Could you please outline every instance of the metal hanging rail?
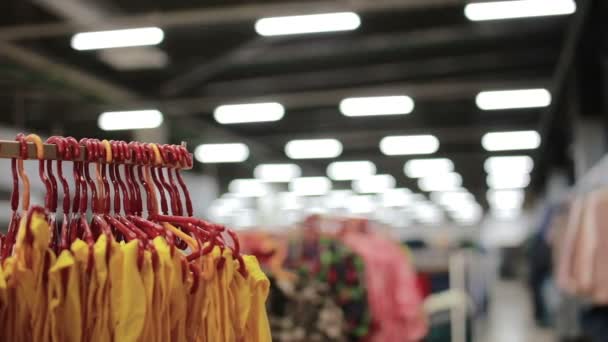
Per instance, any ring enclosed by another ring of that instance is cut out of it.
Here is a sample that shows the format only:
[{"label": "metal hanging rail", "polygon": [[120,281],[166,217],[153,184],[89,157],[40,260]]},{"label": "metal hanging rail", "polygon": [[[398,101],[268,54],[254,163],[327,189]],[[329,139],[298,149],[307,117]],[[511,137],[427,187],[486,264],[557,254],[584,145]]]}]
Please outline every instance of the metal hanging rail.
[{"label": "metal hanging rail", "polygon": [[[4,159],[21,158],[20,151],[20,144],[18,141],[0,140],[0,158]],[[63,160],[58,156],[57,145],[53,144],[43,143],[43,160]],[[36,148],[36,145],[31,142],[27,142],[27,159],[37,160]],[[70,159],[70,161],[85,161],[86,147],[82,145],[80,146],[81,152],[79,157]],[[123,162],[115,162],[122,164],[136,164],[131,160],[127,160]],[[178,166],[179,169],[187,170],[193,168],[190,166]],[[97,162],[106,163],[102,158]],[[185,147],[184,141],[181,146]],[[169,165],[173,168],[177,166]],[[192,154],[190,154],[190,158],[192,158]]]}]

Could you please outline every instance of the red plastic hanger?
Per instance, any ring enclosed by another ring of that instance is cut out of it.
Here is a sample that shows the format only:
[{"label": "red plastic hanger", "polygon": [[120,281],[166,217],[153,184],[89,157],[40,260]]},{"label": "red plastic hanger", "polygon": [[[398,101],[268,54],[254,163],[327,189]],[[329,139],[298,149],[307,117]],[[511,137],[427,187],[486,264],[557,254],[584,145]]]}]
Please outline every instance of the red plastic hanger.
[{"label": "red plastic hanger", "polygon": [[[168,183],[170,190],[173,203],[174,203],[173,210],[174,215],[183,216],[183,206],[180,193],[174,177],[171,171],[179,166],[179,159],[180,155],[178,149],[173,145],[163,145],[158,147],[161,151],[161,155],[165,163],[166,167],[165,167],[167,175]],[[162,169],[160,172],[162,173]]]},{"label": "red plastic hanger", "polygon": [[15,242],[17,230],[18,229],[21,218],[19,211],[19,202],[20,198],[19,185],[19,173],[22,172],[23,164],[22,159],[27,157],[27,145],[25,139],[25,135],[21,133],[16,136],[16,140],[20,143],[19,153],[21,158],[13,158],[11,161],[11,168],[13,180],[13,188],[11,196],[11,206],[12,212],[11,219],[7,233],[7,235],[3,237],[1,255],[2,260],[8,257],[12,251]]},{"label": "red plastic hanger", "polygon": [[[186,212],[189,217],[193,216],[193,208],[189,191],[181,175],[179,168],[175,168],[174,171],[179,184],[184,195],[185,200],[186,204]],[[184,146],[179,146],[178,151],[180,155],[179,158],[179,163],[181,166],[192,167],[193,165],[193,161],[191,156],[187,150]]]},{"label": "red plastic hanger", "polygon": [[[54,215],[48,215],[48,213],[52,204],[53,190],[51,183],[45,172],[44,149],[42,141],[38,135],[30,134],[25,137],[25,142],[31,142],[35,145],[36,153],[36,157],[39,161],[39,176],[46,189],[44,208],[46,212],[44,216],[49,224],[50,234],[51,238],[50,241],[54,241],[55,228],[54,223]],[[31,242],[33,238],[28,225],[26,227],[26,241]],[[25,156],[27,159],[27,150]],[[27,192],[29,197],[29,189]]]},{"label": "red plastic hanger", "polygon": [[[57,253],[62,245],[62,243],[67,236],[68,216],[70,205],[70,191],[68,182],[63,174],[62,159],[67,160],[71,160],[71,149],[66,147],[67,142],[63,137],[53,136],[47,139],[47,143],[54,144],[56,145],[57,153],[57,172],[62,186],[63,192],[62,215],[62,225],[59,229],[57,236],[59,241],[56,241],[55,250]],[[49,170],[49,174],[52,174],[52,166],[50,159],[47,163],[47,169]],[[58,193],[54,198],[54,211],[56,211],[58,197]]]}]

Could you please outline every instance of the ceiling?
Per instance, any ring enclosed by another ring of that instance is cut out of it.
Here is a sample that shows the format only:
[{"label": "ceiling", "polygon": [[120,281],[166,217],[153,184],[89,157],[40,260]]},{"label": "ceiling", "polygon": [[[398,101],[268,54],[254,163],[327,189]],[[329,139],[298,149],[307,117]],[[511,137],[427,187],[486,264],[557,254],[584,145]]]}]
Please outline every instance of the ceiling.
[{"label": "ceiling", "polygon": [[[559,120],[563,101],[556,101],[548,108],[482,112],[475,106],[475,95],[481,90],[544,87],[559,95],[570,79],[567,75],[590,31],[583,26],[601,13],[583,16],[592,1],[580,1],[575,15],[487,22],[469,22],[463,14],[465,0],[391,0],[313,1],[297,2],[248,0],[196,1],[40,0],[32,1],[3,1],[0,5],[0,110],[0,123],[48,133],[131,139],[131,132],[104,132],[97,129],[96,119],[101,110],[155,107],[164,112],[171,142],[188,141],[191,147],[202,142],[245,142],[252,152],[246,164],[197,165],[197,170],[217,175],[225,186],[230,179],[251,177],[254,165],[264,162],[288,161],[282,147],[293,138],[329,137],[339,139],[345,147],[340,160],[368,159],[376,163],[379,173],[392,173],[400,186],[417,187],[403,173],[403,163],[411,157],[389,157],[381,154],[377,143],[386,135],[423,133],[436,135],[442,144],[436,155],[452,159],[466,186],[482,202],[486,189],[483,161],[490,155],[480,144],[484,132],[536,129],[544,135],[541,150],[528,152],[537,160],[535,184],[539,188],[548,169],[555,164],[568,165],[566,125]],[[73,32],[154,25],[164,28],[165,40],[153,50],[169,61],[163,68],[121,71],[105,62],[100,52],[72,50],[69,43]],[[263,16],[322,12],[334,10],[353,10],[361,15],[361,28],[351,32],[275,38],[257,36],[253,28],[256,19]],[[417,102],[411,115],[350,118],[339,114],[338,101],[350,95],[407,94]],[[222,103],[246,102],[263,99],[278,101],[286,107],[286,116],[278,122],[224,126],[213,121],[213,108]],[[588,83],[602,84],[605,66],[598,58],[596,67],[588,67],[580,76]],[[330,160],[299,161],[306,175],[322,175]]]}]

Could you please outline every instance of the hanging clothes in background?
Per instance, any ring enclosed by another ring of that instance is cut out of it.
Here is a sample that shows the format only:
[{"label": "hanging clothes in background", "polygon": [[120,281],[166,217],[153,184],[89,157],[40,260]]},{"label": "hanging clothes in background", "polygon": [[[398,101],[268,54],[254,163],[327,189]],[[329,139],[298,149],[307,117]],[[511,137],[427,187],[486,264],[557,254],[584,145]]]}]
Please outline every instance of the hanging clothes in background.
[{"label": "hanging clothes in background", "polygon": [[531,292],[534,318],[536,322],[539,326],[549,326],[550,314],[543,294],[546,284],[551,278],[553,268],[552,257],[552,252],[548,236],[556,211],[559,210],[559,206],[549,206],[545,211],[540,225],[528,242],[528,262],[529,266],[528,283]]},{"label": "hanging clothes in background", "polygon": [[[282,229],[282,235],[253,231],[242,232],[243,251],[263,254],[274,253],[262,265],[272,275],[278,260],[282,260],[282,269],[271,291],[271,304],[268,310],[274,338],[278,341],[307,341],[318,340],[319,336],[325,336],[324,341],[368,341],[407,342],[422,341],[427,333],[427,319],[422,306],[422,299],[411,262],[399,243],[384,237],[379,231],[367,228],[365,232],[355,227],[367,226],[369,221],[312,215],[293,229]],[[341,334],[329,333],[337,331],[340,326]],[[320,326],[326,327],[326,331],[319,331]],[[302,320],[295,312],[301,312]],[[315,321],[312,316],[325,322]]]},{"label": "hanging clothes in background", "polygon": [[[558,286],[567,295],[561,300],[575,310],[583,335],[594,342],[608,342],[608,333],[605,328],[608,324],[608,271],[605,262],[608,256],[608,190],[601,188],[597,188],[586,194],[580,194],[573,198],[570,203],[567,220],[561,220],[561,224],[556,225],[556,231],[553,238],[553,245],[556,251],[555,272]],[[565,321],[560,319],[558,323]]]}]

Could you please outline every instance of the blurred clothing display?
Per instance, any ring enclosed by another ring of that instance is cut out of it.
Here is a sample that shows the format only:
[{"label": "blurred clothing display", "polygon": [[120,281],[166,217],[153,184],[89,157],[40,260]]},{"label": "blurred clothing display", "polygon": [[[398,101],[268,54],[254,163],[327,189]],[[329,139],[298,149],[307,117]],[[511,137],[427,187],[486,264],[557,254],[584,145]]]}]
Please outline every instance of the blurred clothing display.
[{"label": "blurred clothing display", "polygon": [[282,281],[272,281],[272,288],[268,303],[268,311],[270,315],[270,322],[274,340],[280,342],[305,342],[309,341],[328,342],[344,342],[349,340],[346,335],[346,321],[342,310],[334,300],[330,293],[330,289],[328,285],[313,278],[302,277],[293,283]]},{"label": "blurred clothing display", "polygon": [[[533,293],[536,320],[544,324],[552,321],[561,340],[574,340],[578,338],[585,338],[593,342],[608,342],[608,269],[605,264],[608,254],[608,190],[596,187],[585,193],[580,190],[563,205],[555,206],[547,210],[539,230],[532,238],[529,246],[530,273],[529,280]],[[559,291],[546,284],[554,279]]]},{"label": "blurred clothing display", "polygon": [[273,277],[268,310],[273,336],[277,341],[338,341],[409,342],[422,341],[427,334],[428,328],[416,272],[408,254],[400,243],[383,236],[381,230],[370,229],[368,220],[312,216],[294,229],[283,229],[280,234],[254,230],[242,232],[241,237],[244,242],[241,249],[258,256],[263,266]]},{"label": "blurred clothing display", "polygon": [[565,234],[562,240],[561,253],[557,267],[558,283],[564,290],[574,295],[582,297],[596,305],[608,305],[608,269],[605,264],[608,254],[608,191],[602,189],[594,191],[586,195],[575,199],[570,211],[570,215]]}]

